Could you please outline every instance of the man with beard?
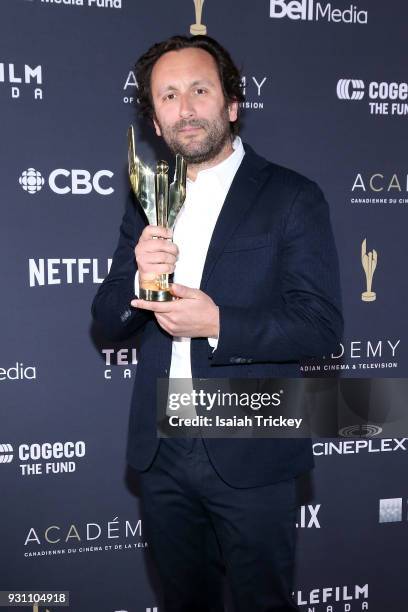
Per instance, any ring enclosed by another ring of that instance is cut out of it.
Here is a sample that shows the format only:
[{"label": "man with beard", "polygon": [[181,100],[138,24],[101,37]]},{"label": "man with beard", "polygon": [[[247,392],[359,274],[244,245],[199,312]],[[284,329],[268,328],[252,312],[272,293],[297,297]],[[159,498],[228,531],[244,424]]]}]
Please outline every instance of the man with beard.
[{"label": "man with beard", "polygon": [[[121,228],[119,242],[109,274],[94,299],[93,314],[112,338],[121,339],[140,331],[140,347],[130,419],[127,461],[140,473],[140,488],[146,534],[162,581],[165,612],[222,612],[222,577],[225,568],[234,604],[238,612],[284,612],[298,609],[292,598],[295,540],[295,478],[313,467],[310,439],[252,439],[156,438],[156,379],[227,378],[278,378],[298,376],[300,359],[326,354],[336,347],[342,329],[337,260],[326,201],[317,185],[299,174],[266,161],[238,138],[239,103],[243,100],[240,76],[227,51],[210,37],[174,37],[154,45],[138,61],[136,68],[141,112],[152,120],[157,135],[163,138],[173,153],[182,153],[188,164],[187,196],[174,231],[147,225],[139,206],[129,201]],[[149,280],[162,273],[174,273],[173,294],[180,299],[170,302],[146,302],[137,298],[138,279]]]}]

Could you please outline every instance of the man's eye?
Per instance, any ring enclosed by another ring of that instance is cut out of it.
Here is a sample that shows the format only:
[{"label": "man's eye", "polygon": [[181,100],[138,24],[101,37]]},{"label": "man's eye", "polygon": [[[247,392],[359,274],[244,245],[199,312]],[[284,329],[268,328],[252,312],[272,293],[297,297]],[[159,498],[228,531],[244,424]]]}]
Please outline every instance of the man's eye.
[{"label": "man's eye", "polygon": [[164,97],[165,102],[167,100],[173,100],[175,98],[175,94],[174,93],[170,93],[168,94]]},{"label": "man's eye", "polygon": [[197,88],[196,91],[197,94],[202,95],[206,93],[206,90],[203,88]]}]

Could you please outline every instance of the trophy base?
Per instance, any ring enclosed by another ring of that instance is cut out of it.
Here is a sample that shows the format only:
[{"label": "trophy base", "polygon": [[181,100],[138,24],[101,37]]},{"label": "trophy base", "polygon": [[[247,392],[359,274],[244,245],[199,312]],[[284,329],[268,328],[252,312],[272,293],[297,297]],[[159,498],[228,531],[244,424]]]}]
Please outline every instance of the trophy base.
[{"label": "trophy base", "polygon": [[196,35],[206,35],[207,33],[207,29],[205,25],[201,24],[192,24],[190,27],[190,33],[195,36]]},{"label": "trophy base", "polygon": [[362,296],[362,301],[367,302],[371,302],[376,300],[376,293],[374,292],[363,292],[361,298]]},{"label": "trophy base", "polygon": [[148,301],[159,302],[163,302],[172,301],[174,298],[169,288],[164,289],[160,289],[155,281],[150,283],[143,283],[143,286],[139,286],[139,298]]}]

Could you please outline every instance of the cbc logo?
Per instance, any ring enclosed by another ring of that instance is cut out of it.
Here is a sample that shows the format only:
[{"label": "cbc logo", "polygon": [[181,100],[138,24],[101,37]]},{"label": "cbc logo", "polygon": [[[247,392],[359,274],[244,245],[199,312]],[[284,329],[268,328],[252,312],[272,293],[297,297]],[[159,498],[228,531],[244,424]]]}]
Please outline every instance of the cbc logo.
[{"label": "cbc logo", "polygon": [[[59,168],[52,171],[48,178],[48,185],[53,192],[62,195],[70,193],[77,195],[84,195],[88,194],[93,190],[97,193],[104,196],[113,194],[114,190],[107,181],[113,177],[113,172],[106,170],[100,170],[92,175],[88,170],[80,169],[74,169],[70,170]],[[35,194],[41,190],[45,182],[44,178],[40,172],[33,168],[29,168],[23,172],[19,178],[19,183],[24,190],[31,194]]]},{"label": "cbc logo", "polygon": [[337,98],[344,100],[361,100],[364,96],[364,83],[362,80],[354,79],[340,79],[337,84]]},{"label": "cbc logo", "polygon": [[0,463],[10,463],[13,459],[13,448],[11,444],[0,444]]}]

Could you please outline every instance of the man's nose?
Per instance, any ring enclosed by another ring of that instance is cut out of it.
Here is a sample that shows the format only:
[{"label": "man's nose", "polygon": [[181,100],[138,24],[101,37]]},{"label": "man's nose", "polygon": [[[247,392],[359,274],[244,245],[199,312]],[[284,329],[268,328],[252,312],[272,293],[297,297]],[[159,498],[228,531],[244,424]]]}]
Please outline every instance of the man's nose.
[{"label": "man's nose", "polygon": [[184,118],[185,119],[194,117],[195,113],[194,106],[190,95],[186,94],[180,96],[180,106],[179,111],[180,117]]}]

